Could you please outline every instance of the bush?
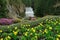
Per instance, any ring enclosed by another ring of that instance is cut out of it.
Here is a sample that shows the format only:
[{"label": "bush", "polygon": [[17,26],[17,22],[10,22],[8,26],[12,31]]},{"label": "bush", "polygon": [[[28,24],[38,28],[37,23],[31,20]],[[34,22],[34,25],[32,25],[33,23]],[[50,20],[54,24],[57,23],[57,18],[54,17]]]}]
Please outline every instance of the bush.
[{"label": "bush", "polygon": [[[46,17],[48,18],[44,18],[37,22],[39,23],[37,25],[33,27],[34,26],[30,27],[31,25],[29,23],[24,25],[24,24],[10,25],[11,26],[2,27],[1,25],[0,32],[0,39],[2,39],[6,40],[4,39],[13,40],[11,39],[16,40],[57,40],[58,39],[59,40],[60,36],[60,17]],[[35,23],[37,23],[36,21]],[[32,23],[33,23],[33,22],[32,21]],[[28,24],[29,24],[29,25],[28,26]],[[2,28],[3,28],[3,29],[2,30]]]},{"label": "bush", "polygon": [[0,18],[0,25],[10,25],[11,24],[20,22],[21,20],[17,18],[18,19],[6,18]]},{"label": "bush", "polygon": [[5,25],[6,25],[14,23],[14,20],[12,19],[5,18],[1,18],[0,20],[0,24]]}]

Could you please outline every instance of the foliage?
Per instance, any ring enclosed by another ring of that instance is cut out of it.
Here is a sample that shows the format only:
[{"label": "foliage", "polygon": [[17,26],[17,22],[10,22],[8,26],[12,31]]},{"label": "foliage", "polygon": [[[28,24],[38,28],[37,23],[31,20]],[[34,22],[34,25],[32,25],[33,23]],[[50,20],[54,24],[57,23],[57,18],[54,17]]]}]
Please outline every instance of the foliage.
[{"label": "foliage", "polygon": [[41,17],[47,15],[56,15],[57,14],[58,16],[60,12],[59,11],[60,9],[57,7],[52,7],[57,4],[58,5],[57,3],[59,3],[59,0],[22,0],[25,5],[25,6],[29,6],[33,7],[34,11],[36,16]]},{"label": "foliage", "polygon": [[23,3],[28,7],[32,6],[32,0],[22,0]]},{"label": "foliage", "polygon": [[[35,7],[34,5],[35,9],[35,13],[37,14],[34,15],[38,16],[42,16],[50,14],[53,14],[51,12],[53,8],[53,5],[56,4],[56,0],[35,0]],[[55,9],[54,8],[54,10],[55,10]]]},{"label": "foliage", "polygon": [[54,15],[60,15],[60,6],[56,7],[54,11]]},{"label": "foliage", "polygon": [[7,11],[6,4],[6,0],[0,0],[0,18],[2,18],[7,17]]},{"label": "foliage", "polygon": [[[59,2],[60,2],[59,0],[58,1],[57,3],[57,0],[45,0],[47,1],[43,0],[0,0],[0,6],[1,4],[0,9],[1,9],[0,12],[0,19],[2,17],[6,17],[7,15],[6,16],[7,12],[6,4],[8,7],[12,7],[10,9],[8,8],[9,11],[12,11],[13,14],[11,16],[15,14],[18,16],[16,17],[20,17],[22,14],[24,17],[24,8],[25,6],[29,6],[33,7],[34,11],[36,16],[41,16],[41,17],[49,14],[54,15],[59,15],[60,13],[60,7],[54,7],[56,8],[52,7],[57,4]],[[12,9],[14,10],[9,10]],[[7,1],[7,5],[6,3]]]},{"label": "foliage", "polygon": [[[50,18],[48,17],[48,18],[43,18],[43,21],[41,21],[42,19],[40,20],[38,24],[36,23],[37,25],[33,27],[33,26],[30,25],[29,23],[24,25],[24,24],[12,25],[12,26],[6,26],[6,27],[5,26],[0,28],[0,39],[4,39],[4,40],[11,40],[12,38],[13,40],[59,40],[60,37],[60,29],[59,28],[60,28],[60,17],[50,17]],[[41,22],[40,21],[41,21]],[[33,22],[32,22],[33,23]],[[31,27],[30,26],[31,26]],[[3,29],[2,29],[3,28]]]}]

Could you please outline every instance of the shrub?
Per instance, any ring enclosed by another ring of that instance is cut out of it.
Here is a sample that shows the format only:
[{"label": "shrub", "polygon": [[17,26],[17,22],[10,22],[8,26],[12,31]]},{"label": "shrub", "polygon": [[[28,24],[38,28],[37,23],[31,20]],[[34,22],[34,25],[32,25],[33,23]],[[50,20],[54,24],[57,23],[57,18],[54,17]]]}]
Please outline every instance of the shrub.
[{"label": "shrub", "polygon": [[5,25],[14,23],[14,20],[12,19],[5,18],[1,18],[0,20],[0,24]]},{"label": "shrub", "polygon": [[[32,26],[31,28],[29,23],[28,23],[29,25],[26,24],[24,25],[24,24],[18,24],[18,25],[10,25],[10,26],[3,27],[1,26],[2,28],[0,28],[0,39],[4,39],[5,40],[5,39],[9,39],[9,40],[13,39],[13,40],[59,40],[60,37],[60,17],[47,17],[47,18],[43,18],[43,20],[41,19],[40,21],[38,20],[38,24],[35,26],[34,27]],[[2,28],[4,28],[2,29]],[[42,20],[42,21],[41,20]],[[36,23],[36,22],[35,22]],[[27,26],[27,27],[26,27]],[[5,29],[6,28],[6,29]]]}]

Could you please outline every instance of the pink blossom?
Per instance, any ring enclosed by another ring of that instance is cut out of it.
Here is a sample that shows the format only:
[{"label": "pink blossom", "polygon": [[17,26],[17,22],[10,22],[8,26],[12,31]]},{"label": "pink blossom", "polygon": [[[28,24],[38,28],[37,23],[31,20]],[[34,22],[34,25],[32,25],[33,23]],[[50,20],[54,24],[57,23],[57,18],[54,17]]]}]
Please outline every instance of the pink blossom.
[{"label": "pink blossom", "polygon": [[5,18],[1,18],[0,20],[0,24],[5,25],[14,23],[14,20],[13,19]]}]

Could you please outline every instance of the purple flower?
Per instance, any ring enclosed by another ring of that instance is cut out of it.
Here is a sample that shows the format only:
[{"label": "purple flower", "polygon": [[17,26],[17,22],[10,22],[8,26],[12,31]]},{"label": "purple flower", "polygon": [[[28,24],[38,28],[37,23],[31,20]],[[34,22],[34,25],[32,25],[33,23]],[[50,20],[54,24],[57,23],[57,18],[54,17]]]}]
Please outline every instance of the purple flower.
[{"label": "purple flower", "polygon": [[0,20],[0,24],[5,25],[14,23],[14,20],[12,19],[5,18],[1,18]]}]

